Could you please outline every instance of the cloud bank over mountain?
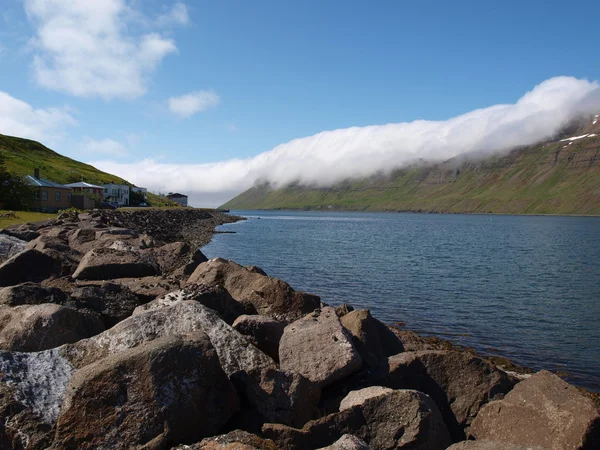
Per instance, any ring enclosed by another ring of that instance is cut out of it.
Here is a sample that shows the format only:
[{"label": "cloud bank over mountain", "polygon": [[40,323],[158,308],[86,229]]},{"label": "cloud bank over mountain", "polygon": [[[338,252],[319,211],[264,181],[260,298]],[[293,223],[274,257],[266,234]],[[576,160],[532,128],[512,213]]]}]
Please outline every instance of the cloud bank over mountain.
[{"label": "cloud bank over mountain", "polygon": [[294,182],[309,185],[327,186],[347,178],[363,177],[403,167],[418,161],[439,162],[462,154],[485,155],[507,151],[515,146],[532,144],[552,137],[577,116],[600,112],[600,85],[596,82],[567,77],[556,77],[545,81],[521,97],[516,103],[497,105],[477,110],[443,121],[416,120],[412,122],[349,128],[326,131],[307,137],[293,140],[250,158],[229,160],[210,164],[166,164],[150,159],[128,164],[106,161],[93,161],[95,166],[153,190],[176,191],[189,194],[192,204],[200,206],[219,204],[250,187],[257,181],[267,181],[278,187]]}]

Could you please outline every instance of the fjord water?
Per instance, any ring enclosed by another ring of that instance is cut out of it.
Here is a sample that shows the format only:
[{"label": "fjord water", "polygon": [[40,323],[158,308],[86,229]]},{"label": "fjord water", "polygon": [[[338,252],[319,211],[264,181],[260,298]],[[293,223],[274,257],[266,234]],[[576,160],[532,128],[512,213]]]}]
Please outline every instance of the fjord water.
[{"label": "fjord water", "polygon": [[540,216],[439,215],[435,214],[250,211],[232,211],[249,219],[220,227],[220,231],[232,231],[236,234],[217,234],[203,252],[210,258],[219,256],[246,265],[258,265],[270,275],[286,280],[296,289],[320,295],[325,303],[336,305],[346,301],[356,308],[369,308],[376,317],[388,323],[400,321],[420,333],[440,336],[487,354],[501,355],[532,368],[566,372],[571,382],[600,392],[600,218]]}]

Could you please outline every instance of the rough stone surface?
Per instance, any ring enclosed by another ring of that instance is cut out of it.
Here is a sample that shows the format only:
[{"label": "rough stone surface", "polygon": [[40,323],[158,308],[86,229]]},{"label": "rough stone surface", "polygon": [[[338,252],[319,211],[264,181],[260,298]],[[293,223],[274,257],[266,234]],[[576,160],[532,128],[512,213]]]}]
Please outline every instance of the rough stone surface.
[{"label": "rough stone surface", "polygon": [[272,441],[241,430],[235,430],[227,434],[203,439],[201,442],[187,446],[179,446],[174,449],[179,450],[277,450],[276,444]]},{"label": "rough stone surface", "polygon": [[239,371],[247,372],[256,369],[275,367],[273,360],[252,345],[246,338],[220,319],[217,313],[195,301],[176,301],[172,306],[150,310],[125,319],[110,329],[97,336],[70,345],[65,351],[75,366],[82,367],[114,353],[128,349],[163,336],[184,334],[197,331],[206,333],[217,352],[222,367],[229,377]]},{"label": "rough stone surface", "polygon": [[541,447],[535,446],[531,447],[530,445],[526,447],[504,442],[497,441],[479,440],[476,441],[471,440],[467,441],[462,441],[452,445],[446,450],[548,450]]},{"label": "rough stone surface", "polygon": [[364,403],[367,399],[391,393],[393,390],[389,388],[378,386],[371,386],[371,387],[360,389],[361,390],[352,391],[341,401],[339,409],[341,411],[348,409],[360,404]]},{"label": "rough stone surface", "polygon": [[267,422],[275,422],[296,427],[300,427],[310,420],[316,417],[316,407],[320,397],[321,389],[314,383],[308,380],[299,374],[290,372],[283,372],[273,369],[251,371],[245,378],[246,395],[251,405],[255,407]]},{"label": "rough stone surface", "polygon": [[115,278],[130,278],[152,276],[161,274],[157,262],[147,256],[143,256],[136,252],[121,251],[107,248],[92,249],[84,256],[76,270],[73,274],[73,278],[87,280],[109,280]]},{"label": "rough stone surface", "polygon": [[465,439],[465,430],[471,423],[483,405],[496,397],[509,392],[513,384],[506,374],[490,363],[468,352],[458,351],[437,351],[405,352],[388,358],[389,372],[385,380],[380,380],[379,384],[393,388],[402,388],[415,389],[427,394],[435,401],[454,440],[459,441]]},{"label": "rough stone surface", "polygon": [[600,449],[600,413],[593,401],[586,397],[575,388],[548,371],[541,371],[516,385],[514,389],[501,400],[491,402],[482,408],[470,428],[470,434],[478,440],[495,440],[523,446],[538,446],[552,450],[591,449]]},{"label": "rough stone surface", "polygon": [[30,241],[37,238],[41,234],[36,231],[30,228],[28,224],[20,224],[22,225],[17,225],[0,230],[0,233],[16,238],[23,241]]},{"label": "rough stone surface", "polygon": [[354,344],[366,365],[372,366],[376,366],[387,359],[387,357],[395,355],[404,351],[403,345],[397,337],[381,322],[376,319],[371,315],[369,310],[358,310],[349,312],[341,317],[341,321],[344,327],[352,334]]},{"label": "rough stone surface", "polygon": [[35,250],[27,249],[11,257],[0,265],[0,286],[11,286],[30,281],[41,281],[50,277],[61,274],[61,263],[48,254]]},{"label": "rough stone surface", "polygon": [[57,288],[43,286],[37,283],[30,282],[26,282],[15,286],[11,286],[0,289],[0,304],[11,306],[28,305],[35,305],[45,303],[63,304],[67,302],[68,296],[61,290]]},{"label": "rough stone surface", "polygon": [[372,449],[391,449],[398,448],[432,450],[444,450],[452,443],[437,407],[429,397],[421,392],[410,390],[398,390],[386,395],[370,398],[360,405],[307,423],[302,429],[298,429],[279,424],[265,424],[262,430],[264,435],[274,441],[280,448],[288,450],[318,448],[331,445],[345,434],[351,434],[365,441]]},{"label": "rough stone surface", "polygon": [[220,367],[216,353],[205,334],[197,333],[182,338],[172,336],[145,343],[135,348],[104,359],[77,371],[71,379],[58,422],[53,449],[128,449],[143,445],[156,448],[169,443],[190,442],[215,434],[239,408],[239,401],[235,390]]},{"label": "rough stone surface", "polygon": [[40,305],[25,305],[13,307],[5,306],[0,306],[0,349],[4,350],[26,352],[34,352],[57,347],[66,343],[72,343],[84,338],[88,338],[104,331],[104,325],[98,316],[92,313],[54,304],[42,304]]},{"label": "rough stone surface", "polygon": [[326,307],[292,323],[285,328],[279,347],[279,357],[281,370],[297,372],[323,387],[331,384],[361,369],[362,365],[362,360],[352,343],[349,335],[340,322],[332,307]]},{"label": "rough stone surface", "polygon": [[[117,278],[110,281],[110,282],[121,285],[129,289],[133,294],[137,296],[141,304],[145,304],[169,293],[180,289],[180,284],[176,279],[168,278],[161,276],[150,276],[152,277],[130,278]],[[107,281],[101,280],[87,280],[76,282],[80,286],[100,286]]]},{"label": "rough stone surface", "polygon": [[2,263],[13,256],[22,251],[26,249],[27,242],[4,234],[0,233],[0,263]]},{"label": "rough stone surface", "polygon": [[181,242],[173,242],[160,247],[144,250],[143,250],[142,254],[151,254],[155,258],[159,265],[162,273],[170,273],[179,267],[187,263],[191,256],[191,248],[187,243]]},{"label": "rough stone surface", "polygon": [[105,282],[98,286],[86,286],[74,288],[71,294],[71,299],[70,304],[77,308],[83,308],[92,310],[100,314],[107,328],[111,327],[130,316],[133,312],[141,303],[138,297],[131,292],[127,287],[111,282]]},{"label": "rough stone surface", "polygon": [[253,344],[279,363],[279,344],[285,328],[287,326],[287,322],[274,319],[269,317],[258,315],[240,315],[234,322],[232,326],[242,334],[247,336],[252,340]]},{"label": "rough stone surface", "polygon": [[242,302],[247,301],[252,303],[259,314],[290,321],[295,320],[320,307],[320,300],[317,296],[295,291],[285,281],[267,276],[251,271],[237,263],[219,258],[215,258],[199,265],[189,278],[187,283],[201,283],[209,285],[219,285],[224,287],[231,295],[235,299]]},{"label": "rough stone surface", "polygon": [[317,450],[371,450],[371,447],[367,444],[361,439],[353,435],[349,434],[344,434],[343,436],[330,446],[324,447]]}]

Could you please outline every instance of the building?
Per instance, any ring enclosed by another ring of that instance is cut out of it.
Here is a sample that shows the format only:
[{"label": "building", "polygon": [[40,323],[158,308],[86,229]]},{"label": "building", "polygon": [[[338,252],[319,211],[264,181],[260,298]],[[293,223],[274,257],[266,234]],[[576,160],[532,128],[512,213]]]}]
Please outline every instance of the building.
[{"label": "building", "polygon": [[39,169],[35,169],[34,176],[27,175],[24,180],[34,188],[33,199],[31,209],[36,211],[45,212],[56,212],[63,209],[67,209],[71,207],[71,189],[64,185],[40,178],[40,174]]},{"label": "building", "polygon": [[178,193],[170,193],[167,197],[167,198],[180,204],[183,206],[187,206],[188,204],[188,196]]},{"label": "building", "polygon": [[142,194],[144,198],[144,200],[147,200],[147,188],[133,186],[132,188],[131,186],[131,192],[137,192]]},{"label": "building", "polygon": [[123,185],[111,183],[103,185],[103,196],[104,200],[112,203],[116,203],[120,206],[128,206],[130,202],[130,187],[127,185]]},{"label": "building", "polygon": [[103,199],[104,187],[88,183],[81,181],[82,182],[72,183],[64,186],[71,188],[72,192],[71,202],[72,206],[81,209],[93,209],[97,207],[99,202]]}]

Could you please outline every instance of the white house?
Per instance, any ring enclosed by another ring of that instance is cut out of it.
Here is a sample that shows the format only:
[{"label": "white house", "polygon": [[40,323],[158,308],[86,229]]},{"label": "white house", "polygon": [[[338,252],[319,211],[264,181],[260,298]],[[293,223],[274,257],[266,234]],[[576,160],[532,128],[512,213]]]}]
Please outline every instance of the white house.
[{"label": "white house", "polygon": [[118,203],[119,206],[125,206],[129,205],[130,197],[130,188],[128,185],[112,184],[113,183],[103,185],[104,190],[103,192],[103,196],[106,201]]}]

